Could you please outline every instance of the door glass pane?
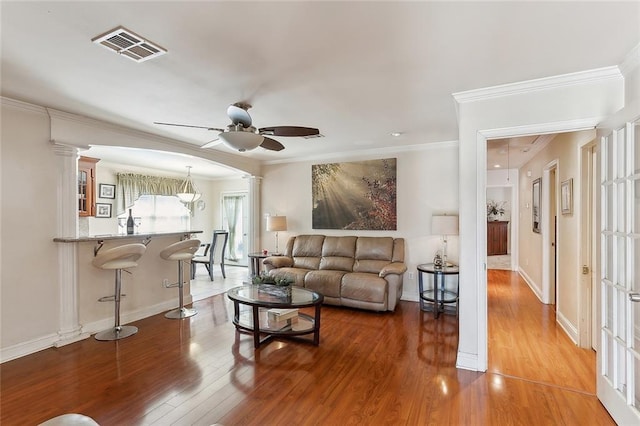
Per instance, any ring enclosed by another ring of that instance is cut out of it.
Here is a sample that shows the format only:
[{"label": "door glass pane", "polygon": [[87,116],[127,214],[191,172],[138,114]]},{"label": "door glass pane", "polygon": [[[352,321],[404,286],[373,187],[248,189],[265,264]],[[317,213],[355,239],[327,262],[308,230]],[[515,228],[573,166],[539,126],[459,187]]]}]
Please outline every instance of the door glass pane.
[{"label": "door glass pane", "polygon": [[634,358],[634,388],[635,392],[633,406],[640,409],[640,358],[636,355]]},{"label": "door glass pane", "polygon": [[632,342],[632,346],[635,350],[640,352],[640,302],[634,302],[630,304],[632,311],[632,318],[634,329]]},{"label": "door glass pane", "polygon": [[614,376],[613,378],[614,372],[614,355],[613,357],[614,349],[614,343],[610,335],[606,333],[606,339],[603,339],[603,344],[605,341],[607,342],[606,347],[606,365],[604,375],[610,379],[613,383]]},{"label": "door glass pane", "polygon": [[606,180],[611,181],[614,179],[613,172],[614,169],[613,164],[614,154],[613,156],[614,139],[614,135],[610,135],[606,140],[606,145],[603,150],[604,153],[605,173],[602,173],[606,176]]},{"label": "door glass pane", "polygon": [[633,166],[635,174],[640,174],[640,122],[636,122],[634,129],[633,147],[634,151],[634,162]]},{"label": "door glass pane", "polygon": [[626,186],[624,181],[615,185],[616,189],[616,203],[614,209],[616,212],[616,226],[615,230],[618,232],[626,232],[626,223],[625,219],[626,207],[626,197],[625,190]]},{"label": "door glass pane", "polygon": [[613,287],[606,285],[603,286],[604,292],[604,297],[603,301],[606,307],[606,312],[604,318],[603,324],[606,329],[612,331],[613,329]]},{"label": "door glass pane", "polygon": [[607,202],[604,213],[603,221],[604,227],[605,225],[605,230],[614,230],[614,225],[613,221],[614,217],[613,210],[614,212],[614,191],[612,185],[608,185],[603,187],[604,195]]},{"label": "door glass pane", "polygon": [[614,262],[615,271],[614,272],[615,279],[615,283],[620,286],[626,288],[628,287],[626,280],[625,268],[626,264],[626,242],[625,237],[615,237],[616,245],[615,249]]},{"label": "door glass pane", "polygon": [[[636,178],[635,180],[631,182],[632,186],[632,196],[631,200],[633,208],[632,221],[631,226],[632,232],[636,234],[640,234],[640,178]],[[640,152],[640,146],[637,151]]]},{"label": "door glass pane", "polygon": [[625,346],[614,340],[615,344],[615,355],[617,358],[616,388],[624,394],[626,390],[626,353]]},{"label": "door glass pane", "polygon": [[[633,275],[632,284],[632,290],[636,292],[640,292],[640,238],[633,239],[633,254],[634,254],[631,258],[633,263],[632,266]],[[640,303],[636,304],[640,306]],[[637,329],[640,330],[640,328]]]},{"label": "door glass pane", "polygon": [[614,290],[616,294],[617,308],[617,312],[615,312],[615,318],[617,325],[615,332],[616,337],[623,342],[627,342],[626,329],[626,313],[627,299],[628,297],[626,292],[618,290]]},{"label": "door glass pane", "polygon": [[616,170],[615,177],[624,177],[625,175],[626,143],[625,137],[626,129],[624,127],[616,131],[617,136],[615,140],[616,164]]},{"label": "door glass pane", "polygon": [[603,247],[606,251],[603,260],[603,265],[602,272],[604,278],[612,282],[614,281],[613,272],[613,239],[613,235],[606,235],[602,237],[604,238]]}]

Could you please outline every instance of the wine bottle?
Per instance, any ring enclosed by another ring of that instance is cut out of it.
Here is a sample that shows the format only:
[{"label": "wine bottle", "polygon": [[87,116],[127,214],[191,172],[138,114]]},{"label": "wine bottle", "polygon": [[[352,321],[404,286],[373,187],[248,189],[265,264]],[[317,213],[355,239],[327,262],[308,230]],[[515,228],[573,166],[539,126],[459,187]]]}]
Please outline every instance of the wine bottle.
[{"label": "wine bottle", "polygon": [[127,220],[127,234],[133,234],[134,232],[134,220],[132,216],[132,209],[129,209],[129,216]]}]

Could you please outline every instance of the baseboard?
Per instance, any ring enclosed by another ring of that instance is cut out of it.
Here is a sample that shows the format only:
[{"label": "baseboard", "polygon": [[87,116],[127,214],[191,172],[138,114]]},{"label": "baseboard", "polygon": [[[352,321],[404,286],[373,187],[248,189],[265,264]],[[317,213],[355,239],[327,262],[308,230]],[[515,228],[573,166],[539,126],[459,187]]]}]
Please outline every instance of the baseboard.
[{"label": "baseboard", "polygon": [[[2,363],[28,355],[56,346],[60,346],[60,337],[57,333],[53,333],[24,342],[5,348],[0,349],[0,363]],[[121,323],[126,324],[164,312],[177,307],[178,303],[178,299],[174,300],[170,300],[132,312],[121,313]],[[77,341],[82,340],[92,334],[113,327],[114,321],[113,317],[105,319],[85,324],[81,327],[81,333]],[[192,303],[192,295],[185,295],[183,304],[188,305]],[[69,341],[63,344],[73,343]]]},{"label": "baseboard", "polygon": [[463,369],[473,371],[480,371],[478,368],[478,355],[464,352],[458,351],[456,363],[456,368]]},{"label": "baseboard", "polygon": [[574,344],[578,345],[578,332],[577,327],[574,326],[559,310],[556,314],[557,315],[556,320],[560,326],[574,343]]},{"label": "baseboard", "polygon": [[52,347],[59,338],[58,333],[54,333],[17,344],[0,350],[0,363],[2,363],[15,359]]},{"label": "baseboard", "polygon": [[542,303],[544,303],[542,297],[541,291],[536,287],[535,283],[526,273],[522,268],[518,268],[518,272],[520,275],[531,289],[532,291],[540,301]]}]

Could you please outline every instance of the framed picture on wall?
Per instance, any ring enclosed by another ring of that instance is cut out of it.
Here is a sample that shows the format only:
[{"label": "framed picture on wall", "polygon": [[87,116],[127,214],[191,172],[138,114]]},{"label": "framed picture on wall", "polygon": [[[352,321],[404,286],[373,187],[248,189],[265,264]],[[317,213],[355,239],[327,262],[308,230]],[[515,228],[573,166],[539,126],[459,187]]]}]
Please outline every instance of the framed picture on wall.
[{"label": "framed picture on wall", "polygon": [[572,184],[573,178],[566,180],[561,183],[561,211],[563,215],[568,215],[572,214],[572,206],[573,202],[572,191]]},{"label": "framed picture on wall", "polygon": [[112,205],[108,203],[96,203],[96,212],[95,217],[98,218],[111,218]]},{"label": "framed picture on wall", "polygon": [[540,233],[541,231],[541,178],[538,178],[533,181],[532,192],[532,210],[533,232]]},{"label": "framed picture on wall", "polygon": [[99,184],[99,198],[111,199],[115,199],[115,185],[109,184]]}]

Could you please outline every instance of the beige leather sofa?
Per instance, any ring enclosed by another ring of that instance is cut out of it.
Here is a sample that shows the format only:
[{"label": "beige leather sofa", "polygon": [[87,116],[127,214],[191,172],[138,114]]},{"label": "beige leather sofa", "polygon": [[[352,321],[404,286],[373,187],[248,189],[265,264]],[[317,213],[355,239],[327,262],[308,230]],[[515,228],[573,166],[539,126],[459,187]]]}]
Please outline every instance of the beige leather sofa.
[{"label": "beige leather sofa", "polygon": [[267,274],[277,277],[285,277],[293,281],[295,285],[316,291],[324,295],[324,303],[378,311],[394,311],[402,294],[403,284],[403,274],[407,269],[404,263],[404,238],[371,237],[308,235],[290,237],[283,256],[270,256],[263,260]]}]

